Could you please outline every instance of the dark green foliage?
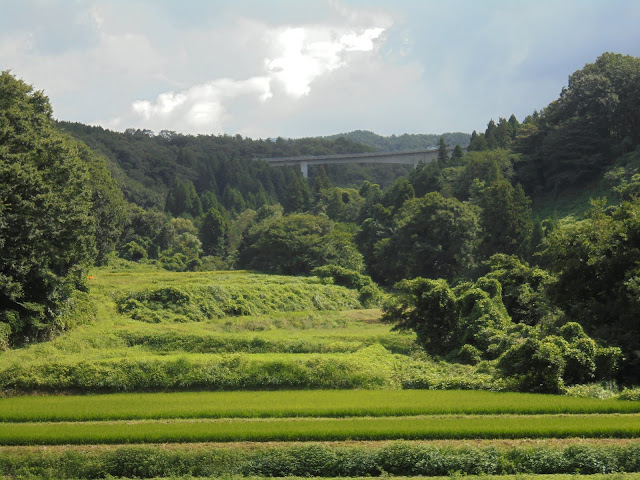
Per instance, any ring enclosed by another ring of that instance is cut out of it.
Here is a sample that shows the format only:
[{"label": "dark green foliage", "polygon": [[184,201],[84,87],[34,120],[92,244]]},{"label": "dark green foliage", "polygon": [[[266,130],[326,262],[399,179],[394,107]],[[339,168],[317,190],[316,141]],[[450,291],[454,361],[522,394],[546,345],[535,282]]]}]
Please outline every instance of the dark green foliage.
[{"label": "dark green foliage", "polygon": [[520,127],[515,149],[524,155],[516,166],[517,176],[527,191],[556,191],[561,188],[595,178],[617,156],[634,149],[640,144],[640,73],[640,59],[606,52],[594,62],[575,72],[569,78],[568,86],[562,90],[559,99],[551,103],[541,112],[528,117]]},{"label": "dark green foliage", "polygon": [[202,214],[202,204],[191,181],[183,181],[176,179],[173,184],[167,195],[165,206],[166,211],[177,217],[183,214],[187,214],[193,217],[197,217]]},{"label": "dark green foliage", "polygon": [[325,169],[321,166],[314,170],[314,175],[310,177],[310,181],[312,185],[312,189],[313,201],[317,202],[320,194],[323,190],[331,188],[333,186],[326,173]]},{"label": "dark green foliage", "polygon": [[239,214],[247,208],[245,201],[240,191],[237,189],[228,185],[224,189],[221,201],[223,206],[230,212],[233,214]]},{"label": "dark green foliage", "polygon": [[388,151],[392,152],[396,151],[421,150],[438,146],[440,138],[443,138],[446,144],[451,145],[461,144],[463,147],[469,143],[469,134],[460,132],[448,132],[441,135],[431,134],[409,134],[385,136],[378,135],[370,131],[357,130],[352,132],[335,135],[327,138],[335,138],[342,137],[349,140],[363,145],[367,145],[381,151]]},{"label": "dark green foliage", "polygon": [[419,197],[423,196],[428,193],[439,191],[443,188],[445,182],[443,172],[438,162],[431,162],[426,164],[417,166],[410,174],[409,179],[415,191],[415,195]]},{"label": "dark green foliage", "polygon": [[321,191],[316,197],[316,202],[314,207],[314,211],[326,213],[333,221],[354,223],[360,216],[365,203],[365,199],[361,197],[357,189],[333,187]]},{"label": "dark green foliage", "polygon": [[311,196],[310,195],[309,187],[306,181],[300,174],[289,171],[289,175],[287,177],[288,183],[284,200],[283,205],[285,213],[300,212],[308,210]]},{"label": "dark green foliage", "polygon": [[559,393],[565,385],[586,383],[598,380],[611,380],[615,374],[621,356],[620,349],[597,346],[595,341],[587,336],[578,324],[569,323],[559,329],[541,324],[531,327],[516,324],[511,320],[503,303],[503,292],[499,281],[489,276],[477,279],[475,284],[462,284],[452,289],[445,280],[432,280],[421,278],[399,282],[394,287],[399,292],[384,304],[383,320],[395,324],[395,329],[415,331],[419,342],[429,354],[448,355],[464,363],[476,364],[481,360],[497,359],[497,364],[511,387],[522,391]]},{"label": "dark green foliage", "polygon": [[393,219],[393,235],[376,243],[374,247],[375,265],[379,265],[379,275],[388,282],[398,281],[403,278],[412,278],[418,276],[451,279],[465,275],[474,265],[474,256],[479,230],[477,208],[459,201],[454,198],[446,198],[434,191],[423,197],[407,201]]},{"label": "dark green foliage", "polygon": [[225,256],[227,252],[229,236],[229,225],[226,219],[219,211],[212,207],[207,211],[202,220],[199,230],[199,237],[202,243],[202,248],[205,255]]},{"label": "dark green foliage", "polygon": [[533,392],[546,392],[559,393],[563,384],[562,376],[565,366],[565,360],[563,356],[563,347],[567,347],[557,338],[552,338],[540,340],[533,338],[529,338],[509,349],[501,358],[499,364],[506,376],[517,377],[518,386],[524,391]]},{"label": "dark green foliage", "polygon": [[130,242],[122,246],[119,253],[121,258],[132,261],[136,262],[147,259],[147,250],[141,245],[134,241],[130,241]]},{"label": "dark green foliage", "polygon": [[630,380],[637,381],[640,358],[636,352],[640,349],[640,328],[637,320],[640,315],[640,290],[639,286],[640,264],[640,202],[633,200],[607,210],[604,201],[594,202],[593,208],[583,220],[569,222],[561,225],[548,236],[544,253],[550,260],[552,269],[557,273],[558,279],[552,290],[552,298],[556,305],[563,309],[569,318],[580,322],[589,334],[606,340],[608,344],[621,346],[626,358],[621,374]]},{"label": "dark green foliage", "polygon": [[478,133],[474,130],[471,137],[470,143],[467,149],[469,152],[476,151],[484,151],[489,149],[488,143],[485,138],[485,133],[476,134]]},{"label": "dark green foliage", "polygon": [[486,184],[492,184],[499,181],[504,180],[510,181],[513,175],[513,155],[505,150],[494,150],[485,152],[471,152],[465,155],[462,168],[455,170],[455,174],[452,178],[448,180],[451,185],[448,187],[452,194],[461,200],[468,200],[473,193],[473,186],[478,182],[483,182]]},{"label": "dark green foliage", "polygon": [[[239,213],[246,208],[256,209],[267,203],[271,204],[277,202],[284,204],[290,183],[286,168],[273,168],[265,162],[254,161],[253,158],[364,152],[374,149],[343,139],[306,138],[291,140],[254,140],[237,135],[204,135],[194,136],[165,131],[155,134],[147,130],[128,130],[124,133],[113,132],[99,127],[91,127],[75,123],[60,122],[59,126],[107,157],[110,169],[127,199],[145,208],[153,207],[164,210],[167,200],[169,205],[168,211],[183,209],[175,202],[182,203],[180,199],[175,197],[176,186],[180,183],[193,185],[198,196],[207,191],[218,197],[226,209]],[[192,204],[181,212],[196,217],[198,210],[193,192],[189,191],[187,196]],[[206,211],[214,205],[209,202],[201,208]],[[341,182],[349,182],[348,178],[338,176]],[[360,175],[354,180],[360,184]]]},{"label": "dark green foliage", "polygon": [[442,167],[446,166],[449,162],[449,157],[447,151],[447,145],[443,137],[440,137],[437,161],[438,165]]},{"label": "dark green foliage", "polygon": [[277,273],[292,274],[309,273],[314,268],[328,264],[336,264],[352,270],[361,271],[363,267],[362,257],[354,245],[350,234],[337,230],[334,223],[326,217],[306,214],[292,214],[283,216],[277,215],[257,222],[247,231],[239,252],[239,265],[244,268]]},{"label": "dark green foliage", "polygon": [[640,147],[634,151],[626,154],[619,158],[616,163],[604,176],[604,182],[611,190],[616,197],[621,200],[630,200],[635,197],[640,197]]},{"label": "dark green foliage", "polygon": [[[154,259],[158,258],[159,250],[168,248],[168,230],[166,226],[169,220],[166,214],[158,210],[152,209],[146,210],[140,207],[130,204],[126,222],[117,249],[120,256],[124,258],[136,261],[147,257]],[[143,252],[137,247],[142,247]]]},{"label": "dark green foliage", "polygon": [[127,206],[122,193],[108,171],[104,158],[98,155],[84,144],[77,143],[77,150],[79,157],[88,166],[89,174],[87,187],[91,190],[92,215],[95,222],[95,239],[97,252],[95,262],[100,265],[106,262],[108,256],[114,249],[123,231],[123,226],[127,219]]},{"label": "dark green foliage", "polygon": [[401,208],[406,201],[415,197],[415,193],[412,184],[406,179],[398,179],[390,188],[385,191],[381,201],[382,205],[388,208],[392,208],[396,211]]},{"label": "dark green foliage", "polygon": [[[113,227],[117,233],[118,212],[110,213],[110,205],[119,202],[98,160],[83,148],[55,129],[51,116],[52,111],[46,96],[6,72],[0,74],[0,250],[0,323],[11,326],[10,340],[15,342],[42,337],[65,326],[58,323],[57,316],[76,288],[83,288],[86,269],[99,252],[103,257],[111,247],[114,237],[104,231]],[[96,232],[105,234],[96,247]],[[7,338],[5,325],[3,338]]]},{"label": "dark green foliage", "polygon": [[436,354],[446,354],[458,345],[461,333],[458,323],[458,315],[455,295],[445,280],[435,280],[420,278],[410,280],[404,280],[393,287],[399,292],[384,305],[383,321],[396,324],[395,328],[402,330],[412,330],[416,332],[419,341],[428,352]]},{"label": "dark green foliage", "polygon": [[449,162],[453,165],[457,165],[461,164],[464,157],[464,152],[462,148],[459,144],[457,144],[451,156],[451,162]]},{"label": "dark green foliage", "polygon": [[517,323],[523,323],[531,326],[543,323],[553,323],[560,314],[551,303],[546,293],[556,279],[548,272],[539,268],[531,267],[514,256],[510,256],[503,254],[496,254],[489,259],[488,264],[490,271],[486,276],[498,280],[502,287],[502,300],[512,320]]},{"label": "dark green foliage", "polygon": [[507,180],[499,180],[486,186],[478,185],[474,192],[474,201],[481,207],[480,222],[482,229],[482,238],[480,246],[481,255],[488,257],[496,253],[507,254],[518,254],[524,257],[527,256],[533,227],[531,216],[531,201],[526,195],[519,184],[514,188]]},{"label": "dark green foliage", "polygon": [[620,349],[600,347],[586,335],[578,323],[569,323],[560,328],[557,335],[530,337],[508,349],[499,360],[499,366],[506,375],[514,377],[521,391],[559,393],[564,385],[584,384],[599,380],[610,380],[616,373],[621,354]]}]

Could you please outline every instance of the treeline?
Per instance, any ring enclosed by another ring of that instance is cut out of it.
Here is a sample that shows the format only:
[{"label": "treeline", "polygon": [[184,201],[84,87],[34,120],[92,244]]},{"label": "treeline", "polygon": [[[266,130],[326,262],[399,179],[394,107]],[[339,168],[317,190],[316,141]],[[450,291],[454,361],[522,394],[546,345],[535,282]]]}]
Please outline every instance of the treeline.
[{"label": "treeline", "polygon": [[594,62],[570,75],[568,85],[562,89],[559,98],[543,109],[528,116],[520,125],[513,115],[507,120],[500,118],[497,124],[492,120],[484,133],[472,133],[469,151],[493,150],[497,148],[510,149],[521,156],[514,163],[515,177],[529,195],[536,195],[583,186],[589,182],[600,179],[604,171],[623,155],[634,151],[640,142],[640,58],[611,53],[605,53]]},{"label": "treeline", "polygon": [[458,132],[448,132],[440,135],[430,134],[408,134],[385,136],[375,134],[374,132],[362,130],[356,130],[351,132],[333,135],[324,138],[335,140],[342,138],[360,144],[372,147],[379,151],[387,151],[391,152],[435,148],[439,145],[440,138],[443,138],[446,144],[451,146],[460,145],[466,148],[470,142],[470,137],[468,133]]}]

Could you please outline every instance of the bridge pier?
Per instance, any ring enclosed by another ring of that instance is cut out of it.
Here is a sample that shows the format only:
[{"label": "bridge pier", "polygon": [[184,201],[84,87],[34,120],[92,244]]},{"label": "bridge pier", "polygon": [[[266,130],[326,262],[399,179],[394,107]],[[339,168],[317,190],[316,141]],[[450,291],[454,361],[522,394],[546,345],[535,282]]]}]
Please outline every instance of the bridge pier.
[{"label": "bridge pier", "polygon": [[301,161],[300,164],[301,171],[303,175],[303,176],[306,180],[308,177],[308,163],[305,161]]}]

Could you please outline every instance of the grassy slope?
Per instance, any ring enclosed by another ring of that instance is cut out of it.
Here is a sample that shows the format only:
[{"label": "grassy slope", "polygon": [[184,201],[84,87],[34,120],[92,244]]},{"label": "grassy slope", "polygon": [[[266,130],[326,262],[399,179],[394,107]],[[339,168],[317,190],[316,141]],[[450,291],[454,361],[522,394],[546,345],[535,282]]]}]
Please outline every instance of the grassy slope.
[{"label": "grassy slope", "polygon": [[[55,391],[98,392],[212,389],[218,390],[305,388],[501,388],[489,372],[475,371],[474,367],[429,361],[420,355],[413,334],[392,332],[390,326],[379,323],[379,310],[358,310],[357,291],[320,283],[317,279],[264,275],[240,272],[172,273],[145,266],[135,266],[129,271],[112,272],[109,268],[96,269],[91,276],[91,295],[97,306],[97,320],[51,341],[0,354],[0,390],[7,392]],[[218,318],[221,309],[238,313]],[[118,305],[127,305],[125,312],[119,314]],[[248,315],[242,313],[253,309],[258,312]]]}]

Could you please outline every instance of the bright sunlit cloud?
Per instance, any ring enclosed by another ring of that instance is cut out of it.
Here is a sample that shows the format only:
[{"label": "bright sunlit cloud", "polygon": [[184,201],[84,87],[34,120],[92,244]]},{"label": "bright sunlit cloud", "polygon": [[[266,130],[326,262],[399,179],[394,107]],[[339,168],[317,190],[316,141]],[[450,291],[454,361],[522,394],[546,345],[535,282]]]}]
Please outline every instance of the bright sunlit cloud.
[{"label": "bright sunlit cloud", "polygon": [[150,128],[176,130],[182,125],[181,131],[186,130],[193,133],[209,133],[222,131],[223,123],[226,115],[225,102],[244,96],[251,96],[262,102],[271,97],[269,77],[255,77],[245,80],[239,81],[231,79],[219,79],[195,86],[177,93],[173,91],[162,93],[153,101],[143,100],[135,101],[131,108],[131,115],[114,119],[111,123],[114,128],[125,126],[126,121],[139,120]]},{"label": "bright sunlit cloud", "polygon": [[349,65],[349,56],[357,52],[363,53],[372,52],[385,29],[377,27],[356,31],[339,32],[337,28],[314,26],[310,27],[289,27],[267,31],[264,36],[268,41],[270,48],[275,54],[273,58],[264,58],[263,74],[245,80],[217,79],[176,92],[170,91],[159,94],[154,100],[138,100],[132,103],[129,113],[112,119],[108,124],[113,128],[122,128],[128,123],[144,125],[148,128],[188,131],[194,133],[218,133],[224,130],[225,122],[228,118],[228,103],[242,97],[247,97],[249,101],[266,102],[278,92],[277,85],[281,86],[285,94],[294,99],[309,95],[314,80]]}]

